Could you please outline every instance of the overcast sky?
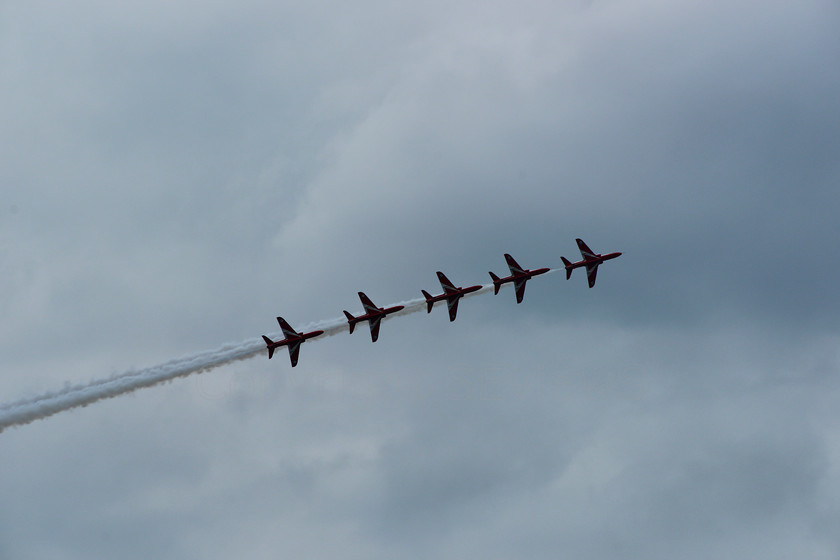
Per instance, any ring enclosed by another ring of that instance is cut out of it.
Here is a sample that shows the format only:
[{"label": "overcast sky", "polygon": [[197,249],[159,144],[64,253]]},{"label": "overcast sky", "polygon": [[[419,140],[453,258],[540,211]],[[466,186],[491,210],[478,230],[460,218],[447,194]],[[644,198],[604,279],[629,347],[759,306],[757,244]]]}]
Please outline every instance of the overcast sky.
[{"label": "overcast sky", "polygon": [[356,293],[362,289],[380,306],[439,291],[434,271],[444,270],[457,285],[487,283],[489,271],[505,273],[504,252],[528,268],[560,266],[560,255],[577,260],[576,236],[599,252],[623,251],[623,256],[604,265],[591,291],[581,271],[535,277],[519,306],[510,288],[464,300],[453,324],[442,307],[388,321],[374,345],[365,329],[306,343],[293,371],[282,348],[276,359],[255,358],[50,417],[0,433],[0,557],[49,559],[406,558],[834,559],[840,556],[840,298],[836,289],[840,264],[840,7],[835,0],[478,2],[178,1],[60,3],[11,0],[0,4],[0,402],[9,402],[276,331],[276,314],[297,326],[361,310]]}]

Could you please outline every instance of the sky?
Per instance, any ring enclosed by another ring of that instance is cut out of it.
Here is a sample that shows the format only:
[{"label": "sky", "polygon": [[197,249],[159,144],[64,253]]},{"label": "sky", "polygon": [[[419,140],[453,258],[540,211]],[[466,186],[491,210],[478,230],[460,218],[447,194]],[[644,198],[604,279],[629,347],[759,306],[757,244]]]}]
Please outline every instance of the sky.
[{"label": "sky", "polygon": [[306,1],[51,2],[10,0],[0,4],[0,404],[13,402],[275,333],[278,314],[297,328],[361,311],[358,290],[383,306],[439,292],[435,271],[442,270],[458,285],[486,284],[511,252],[524,267],[560,267],[561,255],[577,261],[577,236],[599,252],[624,252],[600,269],[596,287],[588,290],[582,270],[567,281],[562,271],[534,278],[519,306],[509,288],[464,299],[453,324],[442,307],[390,319],[373,345],[365,328],[307,342],[293,370],[282,348],[270,362],[265,353],[0,432],[0,557],[57,559],[386,558],[837,558],[840,554],[840,325],[836,279],[840,270],[840,6],[833,0],[779,1],[456,1],[423,3]]}]

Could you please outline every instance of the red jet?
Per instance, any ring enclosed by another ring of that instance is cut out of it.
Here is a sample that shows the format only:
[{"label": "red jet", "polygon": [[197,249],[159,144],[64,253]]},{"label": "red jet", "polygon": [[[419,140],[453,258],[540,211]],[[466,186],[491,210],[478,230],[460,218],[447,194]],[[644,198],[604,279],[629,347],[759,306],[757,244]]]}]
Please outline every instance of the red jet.
[{"label": "red jet", "polygon": [[301,333],[297,332],[281,317],[276,317],[286,339],[275,342],[265,335],[262,336],[267,346],[269,359],[271,359],[276,348],[283,346],[288,346],[292,368],[296,366],[298,361],[300,346],[306,340],[323,334],[324,330],[318,330],[307,333]]},{"label": "red jet", "polygon": [[401,310],[405,307],[401,305],[385,308],[379,308],[362,292],[357,292],[366,312],[364,315],[355,317],[345,310],[344,313],[348,320],[350,333],[352,334],[356,323],[367,320],[369,323],[372,342],[376,342],[378,338],[381,320],[387,315]]},{"label": "red jet", "polygon": [[567,281],[571,276],[573,270],[580,267],[586,267],[589,289],[595,285],[598,266],[604,262],[618,257],[623,254],[620,252],[616,252],[604,255],[594,253],[586,244],[582,239],[578,238],[576,241],[581,253],[583,260],[573,263],[568,260],[564,257],[561,258],[565,266]]},{"label": "red jet", "polygon": [[500,288],[503,283],[514,282],[517,303],[521,303],[524,296],[526,282],[534,276],[548,272],[551,268],[543,268],[532,270],[523,269],[509,254],[504,254],[505,258],[510,269],[511,275],[501,279],[492,272],[489,273],[493,281],[494,287],[494,294],[498,294]]},{"label": "red jet", "polygon": [[448,306],[450,323],[455,320],[457,313],[459,299],[465,295],[479,290],[482,286],[478,285],[465,288],[459,287],[456,288],[446,276],[438,270],[437,275],[439,280],[444,291],[442,295],[433,296],[424,290],[421,290],[427,302],[427,313],[430,313],[435,302],[445,300]]}]

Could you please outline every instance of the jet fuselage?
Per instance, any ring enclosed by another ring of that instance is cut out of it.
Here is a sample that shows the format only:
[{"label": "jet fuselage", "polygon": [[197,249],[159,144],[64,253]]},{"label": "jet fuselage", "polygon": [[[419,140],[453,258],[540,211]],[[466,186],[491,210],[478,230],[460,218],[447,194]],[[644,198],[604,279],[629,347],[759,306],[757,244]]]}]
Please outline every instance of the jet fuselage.
[{"label": "jet fuselage", "polygon": [[618,257],[623,254],[620,252],[615,252],[604,255],[600,254],[595,255],[593,258],[586,259],[566,265],[565,266],[566,269],[574,269],[587,266],[588,265],[593,265],[597,264],[599,265],[604,262]]}]

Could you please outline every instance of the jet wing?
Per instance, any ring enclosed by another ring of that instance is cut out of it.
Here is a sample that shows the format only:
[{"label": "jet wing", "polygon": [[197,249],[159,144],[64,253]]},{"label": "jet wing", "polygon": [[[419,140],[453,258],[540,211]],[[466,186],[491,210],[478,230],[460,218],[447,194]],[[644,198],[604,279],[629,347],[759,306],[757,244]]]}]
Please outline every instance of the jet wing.
[{"label": "jet wing", "polygon": [[437,274],[441,285],[445,293],[451,293],[457,291],[457,290],[451,282],[442,272],[438,271]]},{"label": "jet wing", "polygon": [[363,292],[359,292],[358,294],[361,301],[365,310],[369,313],[374,313],[380,311],[380,310]]},{"label": "jet wing", "polygon": [[300,335],[281,317],[277,317],[278,324],[279,324],[286,338],[291,338]]},{"label": "jet wing", "polygon": [[595,285],[597,273],[598,268],[599,264],[591,265],[586,266],[586,269],[589,287],[591,288]]},{"label": "jet wing", "polygon": [[582,256],[586,260],[596,258],[596,254],[591,250],[583,240],[578,238],[576,241]]},{"label": "jet wing", "polygon": [[524,270],[515,260],[511,255],[505,254],[504,256],[506,260],[512,275],[516,275],[523,274]]},{"label": "jet wing", "polygon": [[298,362],[301,341],[291,343],[288,345],[291,363],[292,367],[296,366]]},{"label": "jet wing", "polygon": [[447,302],[450,322],[454,321],[457,315],[458,303],[460,298],[457,297],[453,298],[447,299]]},{"label": "jet wing", "polygon": [[376,342],[378,338],[379,334],[380,326],[382,317],[380,316],[370,318],[369,323],[370,329],[372,342]]},{"label": "jet wing", "polygon": [[520,279],[514,281],[515,290],[517,303],[521,303],[523,301],[527,279]]}]

